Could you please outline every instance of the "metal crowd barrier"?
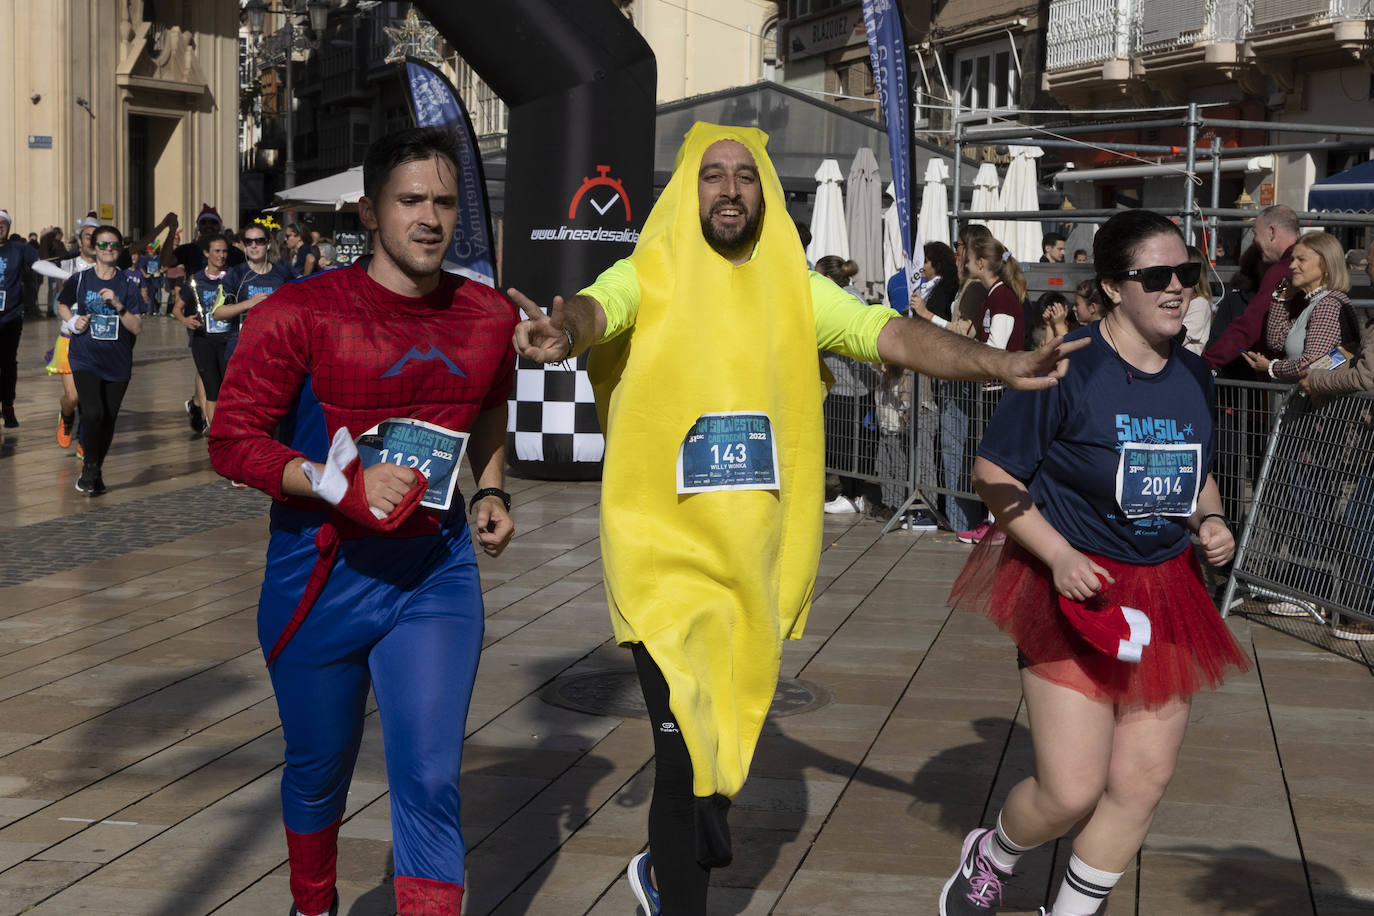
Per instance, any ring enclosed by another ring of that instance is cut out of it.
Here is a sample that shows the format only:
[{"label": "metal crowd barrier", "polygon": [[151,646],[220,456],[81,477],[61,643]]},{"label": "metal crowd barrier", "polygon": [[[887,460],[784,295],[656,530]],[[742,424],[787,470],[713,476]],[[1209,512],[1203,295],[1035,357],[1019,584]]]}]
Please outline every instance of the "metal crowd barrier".
[{"label": "metal crowd barrier", "polygon": [[1238,542],[1237,553],[1222,604],[1223,614],[1231,609],[1241,586],[1260,596],[1287,600],[1324,623],[1328,612],[1334,625],[1344,616],[1374,621],[1374,394],[1361,393],[1318,404],[1294,388],[1276,407],[1275,421],[1254,486],[1253,497]]},{"label": "metal crowd barrier", "polygon": [[[1234,606],[1240,589],[1258,597],[1289,601],[1326,623],[1326,614],[1374,620],[1374,393],[1351,394],[1317,407],[1295,386],[1218,378],[1215,477],[1239,543],[1222,604],[1223,614]],[[900,431],[879,409],[894,381],[876,370],[848,389],[842,383],[826,402],[827,471],[875,483],[883,488],[883,503],[899,509],[883,533],[899,524],[902,512],[920,500],[944,527],[958,530],[976,525],[984,515],[971,481],[974,454],[1003,391],[994,384],[943,381],[904,372],[898,385],[909,394],[901,418]]]}]

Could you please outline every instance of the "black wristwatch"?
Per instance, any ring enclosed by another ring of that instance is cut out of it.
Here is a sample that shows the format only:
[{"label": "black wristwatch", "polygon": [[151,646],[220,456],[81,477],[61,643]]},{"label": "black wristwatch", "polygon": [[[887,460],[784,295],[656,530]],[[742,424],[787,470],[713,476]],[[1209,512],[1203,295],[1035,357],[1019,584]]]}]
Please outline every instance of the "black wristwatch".
[{"label": "black wristwatch", "polygon": [[127,313],[127,309],[121,305],[115,312],[116,317],[122,317]]},{"label": "black wristwatch", "polygon": [[471,512],[476,502],[488,496],[496,496],[501,499],[507,512],[509,512],[511,504],[511,497],[509,493],[497,487],[486,487],[478,490],[474,493],[469,502],[469,510]]}]

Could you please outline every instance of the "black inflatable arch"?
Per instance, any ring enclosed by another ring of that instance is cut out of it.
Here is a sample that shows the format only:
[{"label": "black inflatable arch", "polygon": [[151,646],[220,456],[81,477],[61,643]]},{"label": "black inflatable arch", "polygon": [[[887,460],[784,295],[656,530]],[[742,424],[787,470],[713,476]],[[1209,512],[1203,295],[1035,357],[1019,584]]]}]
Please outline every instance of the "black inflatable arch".
[{"label": "black inflatable arch", "polygon": [[[650,205],[653,174],[656,68],[652,50],[628,20],[608,0],[503,0],[499,3],[469,3],[450,0],[417,0],[415,5],[509,107],[505,203],[500,280],[502,288],[514,286],[541,304],[587,285],[603,268],[631,252]],[[523,476],[570,479],[599,477],[601,444],[584,372],[547,371],[523,362],[518,372],[514,427],[507,454],[514,471]]]}]

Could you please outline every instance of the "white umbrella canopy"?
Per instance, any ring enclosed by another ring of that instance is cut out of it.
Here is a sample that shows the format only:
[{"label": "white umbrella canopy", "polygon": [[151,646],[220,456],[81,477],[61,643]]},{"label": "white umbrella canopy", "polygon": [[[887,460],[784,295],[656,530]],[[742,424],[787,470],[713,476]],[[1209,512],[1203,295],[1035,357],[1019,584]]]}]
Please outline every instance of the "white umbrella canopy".
[{"label": "white umbrella canopy", "polygon": [[924,179],[924,189],[918,219],[919,240],[923,243],[938,241],[950,245],[948,197],[945,183],[950,177],[949,170],[943,159],[933,157],[929,160]]},{"label": "white umbrella canopy", "polygon": [[363,192],[362,166],[357,166],[342,172],[296,186],[283,189],[276,194],[275,209],[287,208],[302,211],[333,211],[355,207]]},{"label": "white umbrella canopy", "polygon": [[837,159],[824,159],[815,175],[818,184],[810,224],[812,239],[807,249],[807,259],[814,264],[821,256],[834,255],[847,259],[851,256],[845,219],[843,197],[840,185],[842,177]]},{"label": "white umbrella canopy", "polygon": [[[974,179],[974,187],[970,207],[973,212],[990,212],[1000,209],[999,182],[995,165],[985,162],[980,165]],[[1001,220],[989,220],[985,218],[969,219],[969,224],[981,224],[987,226],[994,236],[998,236],[998,228],[1001,224]]]},{"label": "white umbrella canopy", "polygon": [[[1008,211],[1035,211],[1039,209],[1037,190],[1037,168],[1035,160],[1045,155],[1039,147],[1029,146],[1010,146],[1010,153],[1012,157],[1001,192],[1001,209]],[[1041,256],[1042,227],[1040,222],[1031,220],[1007,220],[1005,224],[1004,235],[997,236],[1020,262],[1037,262]]]},{"label": "white umbrella canopy", "polygon": [[877,287],[885,287],[885,276],[881,275],[882,267],[882,232],[881,179],[877,160],[872,149],[868,147],[859,147],[856,152],[847,179],[846,216],[850,255],[859,268],[853,282],[861,290],[871,295]]},{"label": "white umbrella canopy", "polygon": [[884,295],[886,281],[905,266],[905,261],[900,230],[900,224],[896,202],[895,184],[890,181],[884,192],[894,201],[883,213],[883,261]]}]

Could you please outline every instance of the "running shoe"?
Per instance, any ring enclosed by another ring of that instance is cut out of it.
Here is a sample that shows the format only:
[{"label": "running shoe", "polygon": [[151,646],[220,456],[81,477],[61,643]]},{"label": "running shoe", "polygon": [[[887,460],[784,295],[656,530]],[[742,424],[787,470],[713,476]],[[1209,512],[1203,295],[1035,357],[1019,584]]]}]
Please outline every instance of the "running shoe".
[{"label": "running shoe", "polygon": [[1341,639],[1353,641],[1369,641],[1374,640],[1374,624],[1361,621],[1350,621],[1334,626],[1331,631],[1332,636]]},{"label": "running shoe", "polygon": [[834,499],[824,504],[824,510],[825,514],[852,514],[859,511],[854,502],[847,497],[841,494]]},{"label": "running shoe", "polygon": [[[327,916],[337,916],[339,909],[339,898],[336,890],[335,895],[332,903],[327,912]],[[289,911],[289,916],[299,916],[299,912],[294,902]]]},{"label": "running shoe", "polygon": [[75,420],[75,413],[69,418],[63,415],[59,412],[59,423],[56,432],[56,439],[59,447],[64,449],[68,448],[72,445]]},{"label": "running shoe", "polygon": [[1004,882],[1011,876],[996,867],[982,851],[983,842],[993,834],[992,828],[979,828],[970,832],[963,843],[960,865],[943,887],[939,902],[939,916],[973,916],[996,913],[1001,903]]},{"label": "running shoe", "polygon": [[90,464],[85,464],[80,475],[75,484],[75,489],[79,492],[89,495],[96,495],[95,492],[98,479],[98,472],[94,465]]},{"label": "running shoe", "polygon": [[0,411],[3,415],[3,426],[6,428],[16,428],[20,425],[16,415],[12,404],[4,404],[0,409]]},{"label": "running shoe", "polygon": [[627,871],[630,887],[644,916],[659,916],[661,909],[660,899],[650,877],[650,856],[647,851],[634,856],[629,864]]},{"label": "running shoe", "polygon": [[202,409],[195,403],[193,398],[188,398],[184,403],[184,407],[188,416],[188,420],[191,431],[198,433],[204,432],[207,426]]},{"label": "running shoe", "polygon": [[938,524],[934,517],[925,509],[915,509],[908,512],[901,525],[903,530],[930,531],[938,530]]},{"label": "running shoe", "polygon": [[979,544],[988,533],[991,527],[988,522],[982,522],[970,530],[957,532],[957,538],[961,543],[972,544]]}]

